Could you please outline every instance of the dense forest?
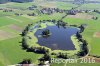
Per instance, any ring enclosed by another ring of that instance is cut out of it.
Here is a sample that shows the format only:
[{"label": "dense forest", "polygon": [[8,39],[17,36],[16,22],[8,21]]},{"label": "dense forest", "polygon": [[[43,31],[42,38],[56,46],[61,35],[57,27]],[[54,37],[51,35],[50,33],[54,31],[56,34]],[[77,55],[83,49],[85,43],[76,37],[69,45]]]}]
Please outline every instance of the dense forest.
[{"label": "dense forest", "polygon": [[20,2],[18,3],[27,2],[32,2],[34,0],[0,0],[1,5],[2,3],[13,2]]}]

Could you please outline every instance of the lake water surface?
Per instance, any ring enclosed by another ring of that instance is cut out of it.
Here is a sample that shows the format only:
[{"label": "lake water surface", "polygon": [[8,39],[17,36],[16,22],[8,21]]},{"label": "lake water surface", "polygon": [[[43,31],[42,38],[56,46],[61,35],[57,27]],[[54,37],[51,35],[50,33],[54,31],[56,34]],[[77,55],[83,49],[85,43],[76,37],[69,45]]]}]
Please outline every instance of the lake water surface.
[{"label": "lake water surface", "polygon": [[[75,50],[75,47],[71,39],[71,37],[72,35],[77,33],[79,30],[78,29],[74,27],[70,27],[64,28],[62,27],[58,28],[58,26],[47,26],[47,28],[41,30],[37,30],[35,33],[36,38],[37,36],[38,42],[37,43],[42,46],[45,46],[52,49],[53,50]],[[50,36],[46,37],[39,37],[39,36],[42,32],[42,31],[46,29],[49,29],[51,34]]]}]

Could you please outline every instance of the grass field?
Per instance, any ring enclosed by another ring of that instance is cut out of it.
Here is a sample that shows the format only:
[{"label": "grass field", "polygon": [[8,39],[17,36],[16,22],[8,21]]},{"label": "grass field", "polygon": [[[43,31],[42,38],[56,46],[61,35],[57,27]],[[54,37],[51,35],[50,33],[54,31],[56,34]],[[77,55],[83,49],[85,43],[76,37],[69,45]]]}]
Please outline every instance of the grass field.
[{"label": "grass field", "polygon": [[100,19],[96,20],[85,20],[81,19],[69,18],[65,18],[64,20],[71,24],[79,24],[77,25],[83,24],[87,24],[87,28],[86,29],[84,33],[83,31],[83,36],[88,42],[90,44],[91,50],[90,54],[96,55],[100,55],[99,51],[100,51],[99,49],[96,48],[100,48],[99,47],[100,40],[99,42],[100,38],[93,37],[93,36],[95,32],[99,32],[100,30],[100,26],[99,28],[100,21],[99,23]]},{"label": "grass field", "polygon": [[[92,9],[90,10],[95,9],[96,9],[100,10],[99,5],[100,7],[100,4],[98,3],[94,4],[92,3],[88,3],[90,4],[85,4],[78,8],[81,9]],[[91,6],[91,7],[90,8],[90,6]]]},{"label": "grass field", "polygon": [[[15,16],[12,17],[13,19],[5,17],[0,17],[2,20],[0,22],[0,30],[5,31],[6,31],[6,34],[11,33],[9,34],[14,34],[9,37],[11,38],[5,38],[8,36],[4,36],[6,37],[1,41],[0,42],[0,59],[1,57],[0,61],[3,65],[4,63],[4,66],[8,65],[9,64],[14,64],[18,63],[25,58],[32,58],[32,60],[36,63],[38,62],[34,60],[36,60],[42,55],[31,53],[27,53],[26,51],[22,50],[21,45],[20,41],[21,43],[21,36],[19,34],[21,33],[19,31],[11,28],[8,26],[12,25],[12,24],[17,26],[23,29],[24,29],[25,26],[29,23],[30,23],[31,20],[24,17],[13,17]],[[0,41],[2,39],[0,36]],[[22,22],[20,22],[21,19]]]},{"label": "grass field", "polygon": [[[63,16],[64,16],[65,13],[55,13],[51,15],[32,16],[26,16],[26,13],[29,13],[33,11],[25,10],[26,11],[18,10],[19,9],[27,9],[27,7],[32,6],[34,4],[38,5],[39,7],[39,5],[39,3],[35,3],[31,2],[33,3],[14,3],[0,4],[0,8],[18,8],[13,10],[15,10],[14,12],[10,12],[9,14],[9,12],[5,13],[0,10],[0,66],[6,66],[10,64],[16,64],[20,62],[24,59],[27,58],[31,58],[34,63],[35,63],[39,62],[36,60],[42,56],[42,54],[38,54],[30,52],[26,52],[25,50],[22,50],[21,43],[20,44],[22,37],[20,35],[22,30],[24,29],[26,25],[33,22],[33,23],[40,20],[49,19],[54,19],[58,20]],[[96,55],[100,56],[100,37],[98,38],[93,36],[96,32],[100,32],[100,14],[94,13],[88,13],[88,15],[97,16],[98,18],[98,20],[88,19],[77,18],[69,17],[64,18],[63,21],[64,21],[70,24],[75,24],[79,25],[83,24],[87,24],[87,26],[85,30],[82,34],[84,38],[85,39],[86,39],[89,45],[90,53],[88,53],[92,55]],[[72,4],[66,3],[68,4],[61,2],[53,2],[54,6],[55,6],[62,9],[72,9],[70,8],[75,7],[78,5]],[[87,63],[85,64],[77,63],[75,64],[52,64],[52,66],[73,66],[71,65],[76,66],[100,66],[100,63],[91,64]],[[83,8],[90,9],[99,9],[99,6],[100,4],[85,4],[78,8],[81,9],[85,9]],[[16,16],[13,14],[17,12],[20,13],[24,13],[24,15],[20,16]],[[43,5],[44,3],[40,5],[46,6],[48,4],[46,3]],[[49,3],[49,4],[50,5],[45,7],[50,7],[52,4],[53,3]]]}]

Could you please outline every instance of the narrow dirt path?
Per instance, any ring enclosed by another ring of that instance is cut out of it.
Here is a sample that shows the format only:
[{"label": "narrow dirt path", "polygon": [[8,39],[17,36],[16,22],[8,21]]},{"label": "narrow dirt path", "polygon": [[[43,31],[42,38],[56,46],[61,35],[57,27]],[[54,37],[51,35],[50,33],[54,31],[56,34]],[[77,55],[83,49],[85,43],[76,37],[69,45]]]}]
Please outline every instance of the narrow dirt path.
[{"label": "narrow dirt path", "polygon": [[[76,7],[71,8],[70,10],[74,10],[82,6],[84,4],[80,4],[82,5],[79,5]],[[66,14],[59,20],[62,20],[68,16],[68,14]]]},{"label": "narrow dirt path", "polygon": [[7,18],[17,21],[21,23],[22,23],[24,22],[18,19],[13,18],[9,16],[7,16]]}]

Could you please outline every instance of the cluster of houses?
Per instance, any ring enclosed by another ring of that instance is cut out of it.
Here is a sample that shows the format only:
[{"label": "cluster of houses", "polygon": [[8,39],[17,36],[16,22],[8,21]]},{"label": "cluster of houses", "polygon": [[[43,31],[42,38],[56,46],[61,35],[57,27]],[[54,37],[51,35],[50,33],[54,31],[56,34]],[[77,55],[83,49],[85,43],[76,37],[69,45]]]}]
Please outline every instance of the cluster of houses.
[{"label": "cluster of houses", "polygon": [[44,8],[39,11],[43,14],[52,14],[56,12],[57,13],[62,13],[66,11],[58,8]]},{"label": "cluster of houses", "polygon": [[13,12],[13,10],[11,9],[4,9],[3,12]]},{"label": "cluster of houses", "polygon": [[54,13],[66,13],[72,15],[74,15],[80,11],[76,10],[73,9],[69,10],[68,10],[56,8],[44,8],[39,11],[43,14],[47,14],[50,15]]},{"label": "cluster of houses", "polygon": [[47,14],[50,15],[54,13],[67,13],[69,15],[76,15],[78,13],[84,13],[93,12],[95,10],[83,10],[85,9],[81,10],[83,9],[76,10],[78,9],[65,10],[57,8],[44,8],[39,11],[43,14]]},{"label": "cluster of houses", "polygon": [[29,7],[26,9],[33,10],[37,8],[37,6],[35,5],[33,5]]}]

